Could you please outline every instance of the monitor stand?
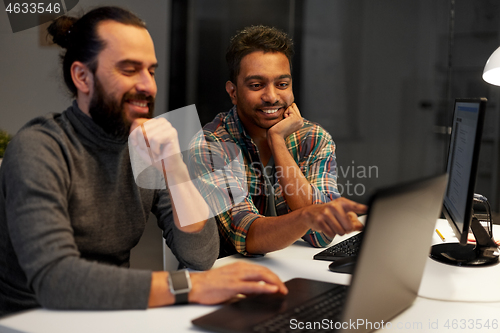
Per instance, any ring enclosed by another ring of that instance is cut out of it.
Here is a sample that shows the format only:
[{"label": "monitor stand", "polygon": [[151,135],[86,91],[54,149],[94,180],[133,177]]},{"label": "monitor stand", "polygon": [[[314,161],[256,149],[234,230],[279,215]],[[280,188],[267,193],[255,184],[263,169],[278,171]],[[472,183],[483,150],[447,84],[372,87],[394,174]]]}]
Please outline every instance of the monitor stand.
[{"label": "monitor stand", "polygon": [[473,217],[471,223],[471,228],[476,239],[476,244],[470,244],[462,245],[458,243],[446,243],[433,245],[431,249],[430,257],[439,262],[456,266],[466,266],[471,267],[483,265],[491,265],[499,262],[499,252],[496,244],[477,219],[476,217]]}]

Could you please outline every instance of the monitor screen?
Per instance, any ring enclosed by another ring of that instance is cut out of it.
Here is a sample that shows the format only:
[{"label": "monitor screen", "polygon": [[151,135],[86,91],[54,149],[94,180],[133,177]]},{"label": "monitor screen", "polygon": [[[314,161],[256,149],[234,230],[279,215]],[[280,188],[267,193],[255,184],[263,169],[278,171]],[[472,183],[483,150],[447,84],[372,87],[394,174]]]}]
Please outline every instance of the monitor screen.
[{"label": "monitor screen", "polygon": [[[474,215],[473,208],[475,184],[477,175],[479,154],[487,100],[483,98],[475,99],[459,99],[455,100],[452,128],[447,163],[448,183],[443,202],[443,213],[457,236],[459,242],[446,242],[432,245],[430,257],[439,262],[455,266],[476,267],[495,264],[499,261],[498,249],[490,234],[486,231]],[[469,228],[472,229],[476,242],[468,244]]]},{"label": "monitor screen", "polygon": [[472,212],[474,190],[477,170],[486,99],[456,99],[455,105],[449,149],[448,153],[447,170],[449,176],[449,180],[444,200],[444,211],[445,215],[456,234],[461,244],[466,244]]}]

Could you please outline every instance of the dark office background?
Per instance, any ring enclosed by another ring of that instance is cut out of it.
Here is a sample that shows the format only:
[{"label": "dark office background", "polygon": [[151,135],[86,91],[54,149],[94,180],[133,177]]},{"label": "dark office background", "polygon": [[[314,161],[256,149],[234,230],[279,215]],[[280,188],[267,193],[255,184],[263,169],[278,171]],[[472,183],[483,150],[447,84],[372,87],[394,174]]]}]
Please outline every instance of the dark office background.
[{"label": "dark office background", "polygon": [[489,101],[477,188],[477,192],[486,195],[498,210],[498,88],[487,85],[480,77],[488,56],[500,45],[500,2],[490,0],[425,0],[411,1],[389,0],[339,0],[335,1],[279,0],[272,1],[196,0],[172,0],[172,14],[169,110],[196,103],[202,125],[211,120],[217,114],[232,107],[223,86],[228,77],[224,56],[228,41],[235,32],[248,25],[262,24],[276,26],[295,38],[296,53],[293,63],[294,91],[297,103],[304,117],[320,123],[331,133],[337,145],[339,184],[344,196],[364,202],[374,188],[438,173],[444,170],[453,99],[457,97],[487,97]]},{"label": "dark office background", "polygon": [[[482,82],[482,71],[489,56],[500,44],[500,0],[205,0],[173,0],[119,1],[81,0],[73,12],[77,14],[94,6],[108,4],[128,7],[146,21],[154,41],[159,64],[157,114],[195,103],[203,125],[218,113],[229,110],[231,104],[224,87],[227,76],[224,54],[230,37],[238,30],[248,25],[262,24],[275,26],[287,32],[295,40],[296,54],[293,63],[294,92],[296,101],[304,117],[321,124],[331,133],[337,146],[338,182],[344,196],[364,203],[375,188],[434,174],[444,171],[453,99],[459,97],[485,97],[489,99],[476,191],[488,197],[495,211],[499,212],[499,126],[499,88]],[[6,12],[0,13],[0,97],[0,128],[13,134],[32,117],[51,112],[62,112],[69,104],[70,100],[63,86],[57,57],[59,49],[46,45],[41,36],[42,27],[13,34],[8,23]]]}]

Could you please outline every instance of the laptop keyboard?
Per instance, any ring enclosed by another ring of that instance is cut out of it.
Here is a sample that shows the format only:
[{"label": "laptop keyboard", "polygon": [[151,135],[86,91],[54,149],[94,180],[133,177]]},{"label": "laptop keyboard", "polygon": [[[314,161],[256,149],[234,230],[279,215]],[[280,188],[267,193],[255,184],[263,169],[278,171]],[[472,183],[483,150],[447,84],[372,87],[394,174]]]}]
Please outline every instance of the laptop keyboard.
[{"label": "laptop keyboard", "polygon": [[[253,331],[257,333],[272,332],[331,332],[335,322],[340,321],[341,312],[346,298],[348,287],[341,285],[336,285],[333,289],[323,294],[318,296],[303,304],[278,315],[253,327]],[[301,329],[294,326],[294,323],[314,322],[319,323],[314,327]],[[324,322],[328,320],[328,325]],[[325,325],[330,326],[326,329]]]},{"label": "laptop keyboard", "polygon": [[358,255],[359,250],[361,244],[362,232],[361,232],[347,239],[324,250],[316,254],[313,258],[317,260],[321,260],[334,261],[341,258]]}]

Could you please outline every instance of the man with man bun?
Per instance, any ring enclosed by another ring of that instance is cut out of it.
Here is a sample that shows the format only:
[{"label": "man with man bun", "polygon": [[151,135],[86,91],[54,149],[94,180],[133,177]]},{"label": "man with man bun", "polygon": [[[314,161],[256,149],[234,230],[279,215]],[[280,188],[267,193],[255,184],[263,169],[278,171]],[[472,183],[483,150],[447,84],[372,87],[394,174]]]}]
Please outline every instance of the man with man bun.
[{"label": "man with man bun", "polygon": [[[277,276],[264,267],[242,263],[230,265],[200,273],[152,271],[129,269],[130,250],[139,242],[150,212],[155,213],[167,243],[181,264],[199,270],[209,269],[217,257],[219,248],[217,228],[213,217],[182,226],[175,211],[176,203],[187,204],[200,195],[191,187],[172,202],[169,190],[151,190],[138,187],[134,180],[127,142],[130,131],[142,125],[152,117],[157,90],[154,76],[157,65],[153,42],[143,22],[131,12],[115,7],[103,7],[92,10],[79,19],[62,16],[48,28],[55,42],[66,50],[62,57],[64,81],[76,100],[63,113],[52,113],[32,120],[17,133],[6,151],[0,171],[0,316],[40,306],[53,309],[140,309],[177,303],[195,303],[212,304],[225,301],[238,294],[288,292]],[[179,144],[175,130],[165,121],[149,120],[155,126],[168,129],[149,139],[152,148],[162,145],[178,149]],[[168,159],[166,181],[189,179],[188,171],[182,159],[174,156]]]}]

